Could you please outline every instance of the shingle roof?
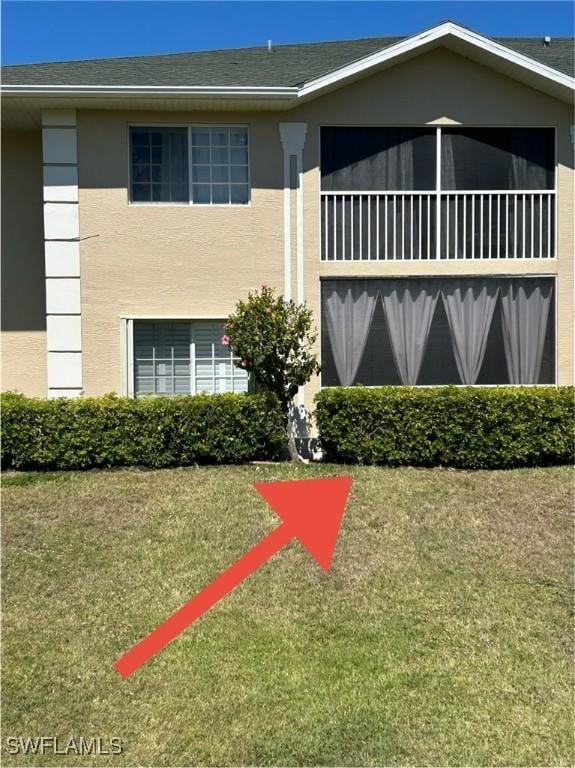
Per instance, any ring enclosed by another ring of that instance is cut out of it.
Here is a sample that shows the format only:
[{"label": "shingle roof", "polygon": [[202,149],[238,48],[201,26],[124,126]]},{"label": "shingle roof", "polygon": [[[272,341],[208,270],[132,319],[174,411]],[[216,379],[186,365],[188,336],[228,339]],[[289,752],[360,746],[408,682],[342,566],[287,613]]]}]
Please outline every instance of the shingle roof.
[{"label": "shingle roof", "polygon": [[[212,51],[136,57],[99,59],[39,64],[8,66],[2,68],[2,80],[5,85],[109,85],[224,86],[296,86],[405,39],[401,37],[381,37],[345,41],[274,46],[270,52],[264,47],[216,50]],[[572,38],[553,38],[549,46],[544,46],[542,38],[492,38],[498,42],[570,76],[575,76],[574,42]]]},{"label": "shingle roof", "polygon": [[563,37],[552,38],[549,46],[544,46],[542,38],[499,37],[493,39],[503,45],[572,77],[575,77],[575,38]]}]

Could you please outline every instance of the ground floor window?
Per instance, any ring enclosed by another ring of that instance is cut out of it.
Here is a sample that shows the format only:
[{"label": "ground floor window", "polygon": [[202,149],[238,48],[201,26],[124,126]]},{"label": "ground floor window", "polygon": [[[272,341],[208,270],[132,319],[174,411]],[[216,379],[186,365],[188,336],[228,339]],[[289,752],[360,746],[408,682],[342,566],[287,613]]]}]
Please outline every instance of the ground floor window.
[{"label": "ground floor window", "polygon": [[246,392],[248,388],[248,373],[237,366],[229,348],[220,342],[224,333],[224,321],[180,321],[176,322],[162,321],[134,321],[134,390],[136,395],[170,395],[231,392]]},{"label": "ground floor window", "polygon": [[555,345],[554,278],[544,277],[497,278],[470,277],[466,278],[432,278],[327,280],[322,282],[322,386],[383,385],[500,384],[551,384],[555,382]]}]

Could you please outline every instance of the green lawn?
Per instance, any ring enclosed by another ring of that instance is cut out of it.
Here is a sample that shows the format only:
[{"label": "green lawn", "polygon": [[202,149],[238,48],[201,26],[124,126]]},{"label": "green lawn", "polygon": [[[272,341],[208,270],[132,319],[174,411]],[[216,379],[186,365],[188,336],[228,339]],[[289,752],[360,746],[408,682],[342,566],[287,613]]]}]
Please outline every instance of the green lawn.
[{"label": "green lawn", "polygon": [[[572,640],[572,470],[557,468],[500,472],[261,465],[229,468],[7,475],[3,491],[3,765],[355,765],[572,765],[574,761]],[[111,665],[119,656],[279,523],[251,486],[252,482],[348,473],[355,480],[331,571],[325,575],[297,542],[290,545],[128,680],[122,681]],[[124,751],[119,757],[10,756],[4,751],[7,736],[121,737]]]}]

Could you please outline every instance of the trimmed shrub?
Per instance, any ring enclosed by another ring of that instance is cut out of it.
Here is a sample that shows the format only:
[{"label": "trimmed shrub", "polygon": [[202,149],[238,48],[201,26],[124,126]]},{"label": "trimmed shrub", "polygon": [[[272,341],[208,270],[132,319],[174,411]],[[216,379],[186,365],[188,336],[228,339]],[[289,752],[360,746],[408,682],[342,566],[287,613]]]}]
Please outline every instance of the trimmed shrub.
[{"label": "trimmed shrub", "polygon": [[285,433],[281,411],[276,400],[268,394],[230,394],[130,399],[110,395],[98,398],[59,399],[47,400],[26,398],[20,394],[6,393],[1,396],[2,422],[2,466],[15,469],[62,470],[138,465],[154,468],[202,463],[225,464],[240,463],[256,459],[278,459],[285,453]]},{"label": "trimmed shrub", "polygon": [[468,387],[406,388],[386,387],[373,389],[359,388],[327,388],[317,395],[315,414],[325,461],[365,464],[432,466],[446,466],[462,468],[502,468],[571,463],[574,458],[574,391],[572,387],[552,388],[535,387],[479,388]]}]

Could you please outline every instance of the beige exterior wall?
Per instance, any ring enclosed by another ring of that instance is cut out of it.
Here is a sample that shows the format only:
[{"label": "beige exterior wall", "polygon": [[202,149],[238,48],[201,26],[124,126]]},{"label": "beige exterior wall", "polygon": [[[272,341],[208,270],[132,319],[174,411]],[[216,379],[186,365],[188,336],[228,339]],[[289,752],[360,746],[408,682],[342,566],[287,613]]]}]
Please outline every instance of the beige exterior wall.
[{"label": "beige exterior wall", "polygon": [[[122,316],[200,317],[225,317],[239,298],[264,281],[283,290],[283,154],[278,127],[281,121],[305,122],[308,126],[304,157],[304,294],[319,323],[320,277],[347,275],[380,276],[435,274],[556,274],[558,279],[558,383],[573,383],[573,149],[570,138],[571,107],[447,51],[437,50],[304,104],[291,111],[276,113],[231,113],[78,111],[81,261],[83,379],[86,394],[95,395],[121,390],[120,320]],[[319,129],[321,125],[424,125],[441,121],[460,122],[466,125],[557,126],[558,184],[558,259],[540,263],[530,260],[501,266],[493,262],[469,263],[319,263]],[[170,124],[191,123],[250,125],[251,199],[250,206],[129,205],[128,127],[130,123]],[[36,390],[45,389],[45,347],[30,357]],[[319,379],[305,387],[305,403],[309,408],[319,387]],[[27,392],[32,378],[19,367],[16,378]],[[296,293],[295,234],[292,230],[292,286]],[[36,147],[35,161],[40,175],[41,161]],[[292,222],[295,218],[295,195],[292,195]]]},{"label": "beige exterior wall", "polygon": [[43,243],[42,198],[42,158],[41,135],[39,130],[26,132],[2,131],[2,162],[1,251],[2,317],[1,360],[2,368],[1,391],[16,390],[31,396],[45,397],[47,393],[45,291]]},{"label": "beige exterior wall", "polygon": [[[570,133],[573,118],[570,106],[444,49],[439,49],[313,101],[289,114],[289,119],[308,122],[308,137],[304,151],[305,239],[305,298],[319,319],[320,278],[348,276],[485,275],[551,274],[557,276],[557,380],[560,385],[573,384],[574,312],[574,156]],[[557,259],[543,261],[519,260],[515,263],[498,264],[494,261],[460,262],[366,262],[340,263],[320,262],[318,145],[320,125],[432,125],[460,123],[469,126],[547,126],[557,128]],[[309,406],[320,387],[320,378],[306,386],[305,401]]]},{"label": "beige exterior wall", "polygon": [[[246,114],[81,112],[78,116],[78,148],[79,154],[82,317],[84,380],[85,391],[93,395],[121,390],[120,319],[123,315],[201,318],[227,316],[239,298],[264,282],[282,287],[283,282],[283,161],[276,117]],[[251,158],[251,202],[248,206],[128,205],[128,127],[130,123],[171,124],[175,123],[248,124],[250,128]]]}]

